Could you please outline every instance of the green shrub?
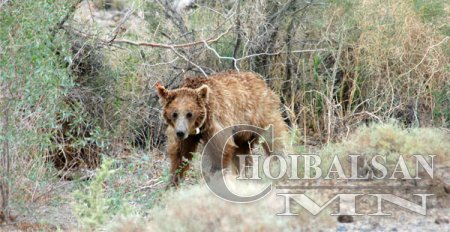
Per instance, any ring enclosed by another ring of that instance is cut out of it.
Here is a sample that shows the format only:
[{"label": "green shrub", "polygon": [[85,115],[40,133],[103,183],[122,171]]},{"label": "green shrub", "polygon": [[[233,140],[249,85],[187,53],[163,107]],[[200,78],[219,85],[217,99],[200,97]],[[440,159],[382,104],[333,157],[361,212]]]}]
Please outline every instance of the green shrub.
[{"label": "green shrub", "polygon": [[100,169],[96,172],[95,177],[86,187],[84,191],[78,190],[73,194],[76,200],[76,204],[74,205],[74,209],[79,220],[83,228],[90,230],[102,227],[107,222],[114,218],[114,216],[119,215],[127,216],[131,211],[127,201],[120,196],[110,197],[105,190],[105,185],[110,177],[112,172],[115,172],[111,168],[113,164],[113,160],[105,158],[102,163]]}]

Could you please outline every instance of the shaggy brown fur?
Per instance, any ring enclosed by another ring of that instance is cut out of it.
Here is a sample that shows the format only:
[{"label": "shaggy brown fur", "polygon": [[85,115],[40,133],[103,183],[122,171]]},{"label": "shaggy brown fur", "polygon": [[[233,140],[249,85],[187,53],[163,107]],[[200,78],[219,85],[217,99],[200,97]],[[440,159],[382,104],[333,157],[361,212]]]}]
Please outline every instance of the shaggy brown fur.
[{"label": "shaggy brown fur", "polygon": [[[274,151],[281,151],[283,144],[281,140],[287,128],[279,111],[280,102],[278,96],[268,88],[263,80],[256,74],[248,72],[237,73],[233,72],[225,72],[213,75],[208,78],[187,78],[181,88],[169,91],[158,83],[156,87],[163,108],[163,116],[169,126],[166,132],[168,139],[168,155],[171,161],[170,171],[173,183],[177,184],[180,178],[183,178],[185,172],[189,167],[188,161],[192,159],[192,152],[196,151],[199,142],[208,142],[214,134],[227,127],[242,124],[257,126],[263,128],[273,125],[274,137]],[[253,145],[257,139],[256,135],[248,132],[241,132],[233,136],[227,143],[222,156],[222,149],[218,148],[212,160],[214,167],[228,167],[236,154],[249,154]],[[266,146],[265,151],[269,152]]]}]

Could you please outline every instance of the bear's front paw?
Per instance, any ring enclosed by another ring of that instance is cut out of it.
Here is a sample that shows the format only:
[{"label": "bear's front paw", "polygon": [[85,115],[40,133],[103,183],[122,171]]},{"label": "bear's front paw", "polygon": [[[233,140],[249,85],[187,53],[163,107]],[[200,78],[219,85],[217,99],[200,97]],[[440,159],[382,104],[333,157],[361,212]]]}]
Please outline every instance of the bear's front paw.
[{"label": "bear's front paw", "polygon": [[171,188],[178,188],[179,186],[179,180],[178,176],[174,175],[166,186],[165,189],[165,190],[169,190]]}]

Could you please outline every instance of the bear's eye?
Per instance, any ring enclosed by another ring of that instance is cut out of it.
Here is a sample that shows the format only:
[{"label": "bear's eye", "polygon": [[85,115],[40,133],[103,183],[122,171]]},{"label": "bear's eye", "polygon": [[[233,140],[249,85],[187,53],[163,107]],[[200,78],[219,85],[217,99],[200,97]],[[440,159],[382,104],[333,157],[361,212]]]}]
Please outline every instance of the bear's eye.
[{"label": "bear's eye", "polygon": [[188,119],[192,117],[194,115],[190,112],[189,111],[186,115],[186,119],[187,117]]},{"label": "bear's eye", "polygon": [[172,116],[175,120],[178,116],[178,113],[174,112],[172,115]]}]

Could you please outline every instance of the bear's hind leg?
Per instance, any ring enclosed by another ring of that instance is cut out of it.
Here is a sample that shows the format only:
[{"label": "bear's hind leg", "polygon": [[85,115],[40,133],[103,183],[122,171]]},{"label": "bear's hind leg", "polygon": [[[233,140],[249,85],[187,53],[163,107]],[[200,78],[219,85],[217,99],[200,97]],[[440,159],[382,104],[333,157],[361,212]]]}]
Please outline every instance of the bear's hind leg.
[{"label": "bear's hind leg", "polygon": [[[258,140],[257,136],[256,135],[252,135],[248,140],[238,140],[237,138],[235,142],[238,147],[237,147],[232,159],[234,168],[233,171],[237,172],[235,173],[240,173],[241,170],[246,169],[244,168],[252,165],[252,159],[250,156],[252,153],[252,148],[253,150],[255,144]],[[240,159],[244,159],[244,161],[243,166],[241,163]],[[244,157],[239,157],[239,156],[243,156]]]},{"label": "bear's hind leg", "polygon": [[269,146],[265,143],[263,143],[263,147],[267,155],[274,154],[282,154],[284,153],[285,145],[285,141],[287,138],[288,131],[287,126],[281,117],[281,116],[277,117],[272,117],[272,121],[271,119],[268,124],[273,126],[273,144],[272,151],[270,151]]}]

